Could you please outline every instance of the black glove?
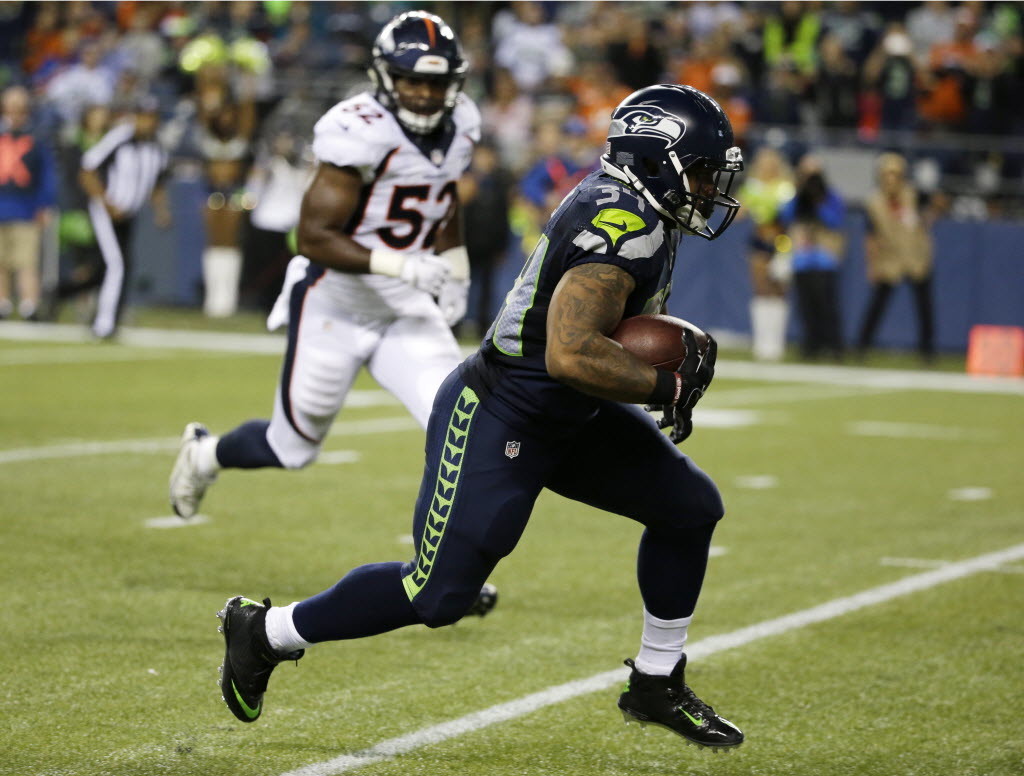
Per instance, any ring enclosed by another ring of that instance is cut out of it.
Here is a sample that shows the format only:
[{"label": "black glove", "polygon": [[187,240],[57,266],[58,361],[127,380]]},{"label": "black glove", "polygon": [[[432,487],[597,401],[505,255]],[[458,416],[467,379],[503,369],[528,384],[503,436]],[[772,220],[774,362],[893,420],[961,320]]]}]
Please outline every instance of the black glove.
[{"label": "black glove", "polygon": [[691,331],[684,329],[683,336],[687,354],[677,373],[681,379],[681,388],[678,399],[674,404],[656,405],[649,405],[644,408],[648,411],[662,411],[663,415],[657,421],[658,429],[673,427],[669,439],[676,445],[687,439],[692,432],[692,410],[711,384],[714,376],[714,369],[717,356],[717,343],[709,333],[707,351],[702,355],[698,353],[695,337]]}]

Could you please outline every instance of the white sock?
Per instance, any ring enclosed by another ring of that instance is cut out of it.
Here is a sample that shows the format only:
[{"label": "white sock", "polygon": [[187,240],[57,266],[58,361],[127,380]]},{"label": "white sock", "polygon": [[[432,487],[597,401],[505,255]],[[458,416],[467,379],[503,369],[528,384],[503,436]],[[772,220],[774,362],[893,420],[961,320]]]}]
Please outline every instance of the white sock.
[{"label": "white sock", "polygon": [[212,246],[205,249],[203,253],[203,275],[205,287],[204,312],[209,318],[229,317],[237,311],[240,275],[242,266],[242,253],[238,248]]},{"label": "white sock", "polygon": [[668,676],[681,657],[687,638],[687,629],[694,616],[670,620],[662,620],[652,615],[644,608],[644,624],[640,650],[635,662],[637,670],[644,674]]},{"label": "white sock", "polygon": [[281,607],[273,606],[268,610],[265,623],[268,640],[272,648],[281,653],[286,653],[314,646],[299,635],[293,623],[292,614],[294,608],[298,602],[294,602],[287,606]]},{"label": "white sock", "polygon": [[216,447],[219,440],[217,436],[209,435],[201,438],[198,443],[196,454],[196,465],[202,475],[208,477],[215,475],[222,468],[216,457]]},{"label": "white sock", "polygon": [[750,304],[753,340],[753,354],[755,359],[765,361],[777,361],[782,359],[785,353],[786,337],[786,328],[788,313],[788,303],[784,297],[754,297]]}]

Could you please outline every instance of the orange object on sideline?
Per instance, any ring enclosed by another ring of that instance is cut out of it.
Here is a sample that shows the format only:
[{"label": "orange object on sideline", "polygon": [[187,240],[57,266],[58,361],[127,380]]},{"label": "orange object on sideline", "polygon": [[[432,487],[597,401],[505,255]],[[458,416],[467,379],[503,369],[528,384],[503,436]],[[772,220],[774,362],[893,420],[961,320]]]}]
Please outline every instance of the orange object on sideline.
[{"label": "orange object on sideline", "polygon": [[1015,326],[976,325],[970,329],[966,368],[968,374],[1006,376],[1024,376],[1024,328]]}]

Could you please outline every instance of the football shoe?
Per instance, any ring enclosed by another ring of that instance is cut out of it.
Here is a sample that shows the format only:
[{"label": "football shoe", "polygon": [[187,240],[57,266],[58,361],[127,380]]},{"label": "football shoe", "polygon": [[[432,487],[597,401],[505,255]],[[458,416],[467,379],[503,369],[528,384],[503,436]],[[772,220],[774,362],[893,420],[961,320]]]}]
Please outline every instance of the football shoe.
[{"label": "football shoe", "polygon": [[278,664],[285,661],[298,661],[304,654],[304,650],[280,654],[272,648],[267,637],[265,623],[267,612],[271,605],[270,598],[264,599],[263,604],[241,596],[229,598],[223,610],[216,614],[223,621],[218,630],[223,633],[226,645],[224,661],[220,669],[220,684],[223,700],[236,718],[249,724],[261,716],[263,705],[263,699],[270,675]]},{"label": "football shoe", "polygon": [[493,610],[498,600],[498,590],[492,583],[484,583],[475,602],[467,612],[467,616],[476,616],[483,617]]},{"label": "football shoe", "polygon": [[216,474],[205,475],[198,468],[198,446],[201,439],[209,436],[209,432],[203,424],[194,422],[186,425],[182,438],[178,456],[171,474],[169,484],[169,501],[175,513],[182,518],[190,518],[196,514],[200,503],[207,489],[216,479]]},{"label": "football shoe", "polygon": [[669,676],[649,675],[639,671],[632,660],[624,661],[632,670],[628,681],[618,701],[618,705],[626,722],[638,721],[641,725],[654,724],[671,730],[695,745],[719,750],[740,745],[744,739],[743,733],[732,723],[715,713],[713,708],[697,697],[685,682],[684,673],[687,658],[684,653]]}]

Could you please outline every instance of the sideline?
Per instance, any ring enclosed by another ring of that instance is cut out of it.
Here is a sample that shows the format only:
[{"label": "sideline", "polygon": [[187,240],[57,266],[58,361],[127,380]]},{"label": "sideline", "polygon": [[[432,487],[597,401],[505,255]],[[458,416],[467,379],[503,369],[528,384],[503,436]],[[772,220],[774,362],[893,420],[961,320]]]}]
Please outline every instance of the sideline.
[{"label": "sideline", "polygon": [[[546,707],[620,684],[628,677],[628,669],[621,668],[553,687],[449,721],[381,742],[367,749],[289,771],[281,776],[330,776],[355,770],[500,723],[516,719]],[[984,571],[996,571],[1003,564],[1024,559],[1024,543],[1002,550],[961,561],[806,609],[696,642],[686,650],[689,658],[697,659],[815,624]]]},{"label": "sideline", "polygon": [[[808,364],[772,364],[733,360],[718,361],[715,373],[721,377],[762,382],[815,383],[848,387],[855,386],[885,390],[923,390],[968,393],[1024,395],[1024,378],[979,377],[956,373]],[[116,343],[95,343],[97,347],[116,347],[117,343],[140,347],[203,350],[226,352],[281,355],[287,342],[282,334],[227,333],[196,330],[180,330],[134,327],[122,327]],[[20,341],[78,342],[87,343],[95,341],[84,326],[69,324],[30,323],[8,321],[0,323],[0,339]],[[462,349],[468,354],[476,348],[472,347]]]}]

